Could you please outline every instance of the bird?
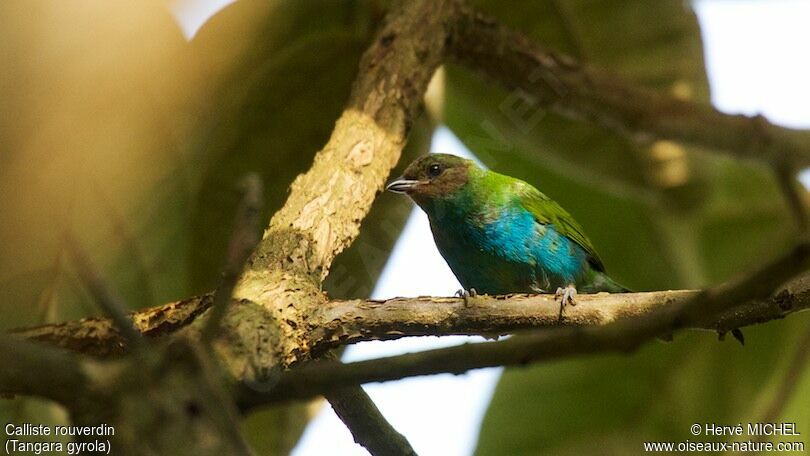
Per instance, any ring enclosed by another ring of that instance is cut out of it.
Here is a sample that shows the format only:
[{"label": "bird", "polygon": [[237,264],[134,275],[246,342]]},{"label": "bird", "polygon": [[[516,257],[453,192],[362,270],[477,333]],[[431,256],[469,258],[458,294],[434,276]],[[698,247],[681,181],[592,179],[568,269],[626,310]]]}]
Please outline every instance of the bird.
[{"label": "bird", "polygon": [[479,167],[474,161],[453,155],[433,153],[414,160],[405,170],[402,176],[389,183],[385,190],[409,196],[427,215],[436,247],[464,289],[458,291],[465,298],[479,294],[497,295],[520,293],[554,293],[560,301],[560,317],[566,305],[575,305],[577,292],[630,292],[606,274],[604,265],[582,228],[567,211],[556,202],[525,181]]}]

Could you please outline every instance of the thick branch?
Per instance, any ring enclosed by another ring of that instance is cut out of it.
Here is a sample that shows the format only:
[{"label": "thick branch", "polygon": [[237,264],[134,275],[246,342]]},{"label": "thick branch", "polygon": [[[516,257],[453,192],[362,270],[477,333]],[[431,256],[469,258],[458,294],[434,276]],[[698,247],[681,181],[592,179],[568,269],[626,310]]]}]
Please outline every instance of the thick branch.
[{"label": "thick branch", "polygon": [[389,15],[384,26],[363,56],[347,107],[338,120],[327,144],[317,153],[312,167],[293,182],[287,202],[273,217],[235,292],[235,298],[255,302],[268,310],[277,326],[279,346],[275,347],[278,363],[285,367],[310,358],[305,322],[313,312],[328,300],[319,287],[336,255],[351,243],[359,232],[359,226],[404,147],[410,127],[422,103],[426,88],[435,70],[444,58],[444,48],[451,18],[455,16],[455,1],[420,1],[399,2]]},{"label": "thick branch", "polygon": [[[578,294],[578,306],[567,307],[563,321],[558,320],[559,305],[552,295],[479,296],[468,300],[467,306],[461,298],[439,297],[397,298],[386,300],[365,300],[331,301],[318,310],[308,319],[309,343],[314,354],[348,344],[371,340],[388,340],[411,336],[480,335],[493,336],[531,329],[560,326],[601,326],[626,318],[638,318],[668,304],[685,302],[701,292],[693,290],[666,291],[616,294]],[[692,328],[728,332],[732,329],[779,319],[789,314],[810,308],[810,275],[804,275],[792,281],[772,296],[765,299],[749,300],[719,315],[696,323]],[[77,321],[18,330],[17,335],[81,352],[104,356],[119,352],[108,348],[120,346],[122,340],[108,319],[85,319]],[[146,335],[164,335],[188,322],[210,305],[210,297],[205,296],[133,313],[133,322]]]},{"label": "thick branch", "polygon": [[630,83],[609,72],[586,65],[567,56],[557,54],[528,39],[525,35],[507,28],[490,18],[465,8],[458,20],[456,30],[448,47],[448,57],[501,83],[510,89],[520,89],[553,111],[566,116],[586,120],[637,138],[653,137],[678,140],[720,150],[732,155],[762,160],[771,163],[787,163],[799,168],[810,165],[810,132],[777,127],[759,116],[751,117],[721,113],[707,104],[686,101]]},{"label": "thick branch", "polygon": [[241,398],[242,406],[270,403],[305,398],[348,385],[391,380],[412,376],[442,373],[462,373],[472,369],[484,367],[524,365],[532,362],[607,351],[627,352],[658,336],[694,325],[700,325],[708,316],[721,314],[745,299],[765,299],[781,284],[798,272],[806,270],[810,264],[810,244],[801,244],[785,257],[740,280],[702,291],[681,302],[671,302],[639,318],[624,319],[602,326],[555,328],[497,342],[470,344],[403,355],[345,364],[326,361],[286,372],[271,392],[260,394],[248,394]]},{"label": "thick branch", "polygon": [[[363,56],[347,107],[339,119],[327,144],[317,153],[312,167],[293,182],[286,204],[275,213],[234,294],[235,298],[263,306],[271,318],[266,323],[256,321],[253,329],[241,322],[234,328],[247,340],[246,361],[260,371],[268,368],[264,353],[271,351],[270,363],[284,367],[311,359],[306,320],[327,300],[320,287],[335,256],[351,243],[359,232],[359,226],[400,155],[430,79],[444,57],[444,46],[448,34],[447,25],[455,10],[453,1],[400,1],[387,17],[385,24]],[[339,401],[343,409],[353,401],[360,411],[375,408],[357,385],[334,391],[329,400]],[[394,431],[380,414],[366,415],[378,429]],[[384,434],[364,440],[369,450],[374,451]],[[249,333],[272,331],[273,346],[268,348],[267,339]]]},{"label": "thick branch", "polygon": [[[475,335],[494,336],[508,334],[523,330],[562,326],[602,326],[625,319],[641,318],[667,305],[682,304],[699,295],[700,291],[692,290],[667,291],[617,294],[581,294],[577,296],[578,305],[567,307],[562,322],[559,318],[559,303],[553,295],[535,295],[481,296],[470,298],[467,305],[463,299],[435,297],[397,298],[383,301],[371,300],[331,301],[310,318],[311,344],[314,353],[339,346],[369,340],[388,340],[411,336]],[[725,333],[737,328],[781,318],[788,314],[810,308],[810,274],[792,281],[774,295],[765,299],[743,300],[730,310],[703,320],[695,320],[689,329],[703,329]]]}]

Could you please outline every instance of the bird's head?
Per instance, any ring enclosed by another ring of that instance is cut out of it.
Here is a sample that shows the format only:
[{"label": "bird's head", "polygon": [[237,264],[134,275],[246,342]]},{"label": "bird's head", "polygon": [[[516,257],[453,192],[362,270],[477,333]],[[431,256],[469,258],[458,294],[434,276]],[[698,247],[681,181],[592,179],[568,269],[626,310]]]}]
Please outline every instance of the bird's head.
[{"label": "bird's head", "polygon": [[471,171],[478,168],[473,161],[449,154],[429,154],[414,161],[407,167],[402,176],[387,185],[386,190],[396,193],[405,193],[420,205],[424,203],[439,199],[443,199],[454,196],[468,181]]}]

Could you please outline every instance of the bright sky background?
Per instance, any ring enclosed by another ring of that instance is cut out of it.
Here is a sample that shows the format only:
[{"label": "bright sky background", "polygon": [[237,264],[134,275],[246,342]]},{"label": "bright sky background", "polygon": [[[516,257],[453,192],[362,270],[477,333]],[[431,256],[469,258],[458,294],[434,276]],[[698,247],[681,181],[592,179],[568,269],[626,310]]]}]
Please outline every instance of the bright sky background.
[{"label": "bright sky background", "polygon": [[[696,0],[694,4],[701,24],[713,105],[729,113],[762,114],[775,123],[796,128],[810,128],[810,26],[810,0]],[[396,428],[407,437],[418,453],[423,455],[464,456],[472,454],[477,440],[477,431],[501,369],[485,369],[459,376],[443,375],[365,386],[367,390],[383,413]],[[427,295],[451,295],[460,286],[436,250],[424,215],[416,208],[411,215],[372,294],[374,298]],[[354,443],[351,435],[327,405],[309,425],[302,440],[292,453],[296,456],[345,455],[367,455],[364,449]],[[385,356],[461,343],[471,339],[462,337],[414,338],[396,341],[363,343],[349,347],[343,358],[348,361]],[[209,16],[231,1],[227,0],[177,0],[171,7],[187,35],[191,36]],[[448,129],[438,129],[431,150],[465,156],[472,156]],[[803,173],[805,184],[810,183],[810,173]]]}]

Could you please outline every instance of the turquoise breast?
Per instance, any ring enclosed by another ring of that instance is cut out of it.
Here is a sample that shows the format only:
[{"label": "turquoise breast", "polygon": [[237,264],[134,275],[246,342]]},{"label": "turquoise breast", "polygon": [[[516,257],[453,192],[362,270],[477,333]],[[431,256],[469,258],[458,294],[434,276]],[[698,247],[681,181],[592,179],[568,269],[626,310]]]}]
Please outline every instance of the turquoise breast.
[{"label": "turquoise breast", "polygon": [[485,217],[480,215],[445,213],[441,222],[431,218],[431,226],[438,249],[465,289],[475,288],[479,293],[498,294],[521,292],[554,292],[556,288],[579,282],[587,269],[587,254],[579,245],[558,233],[552,225],[543,225],[537,222],[529,212],[519,206],[498,212],[497,217]]}]

